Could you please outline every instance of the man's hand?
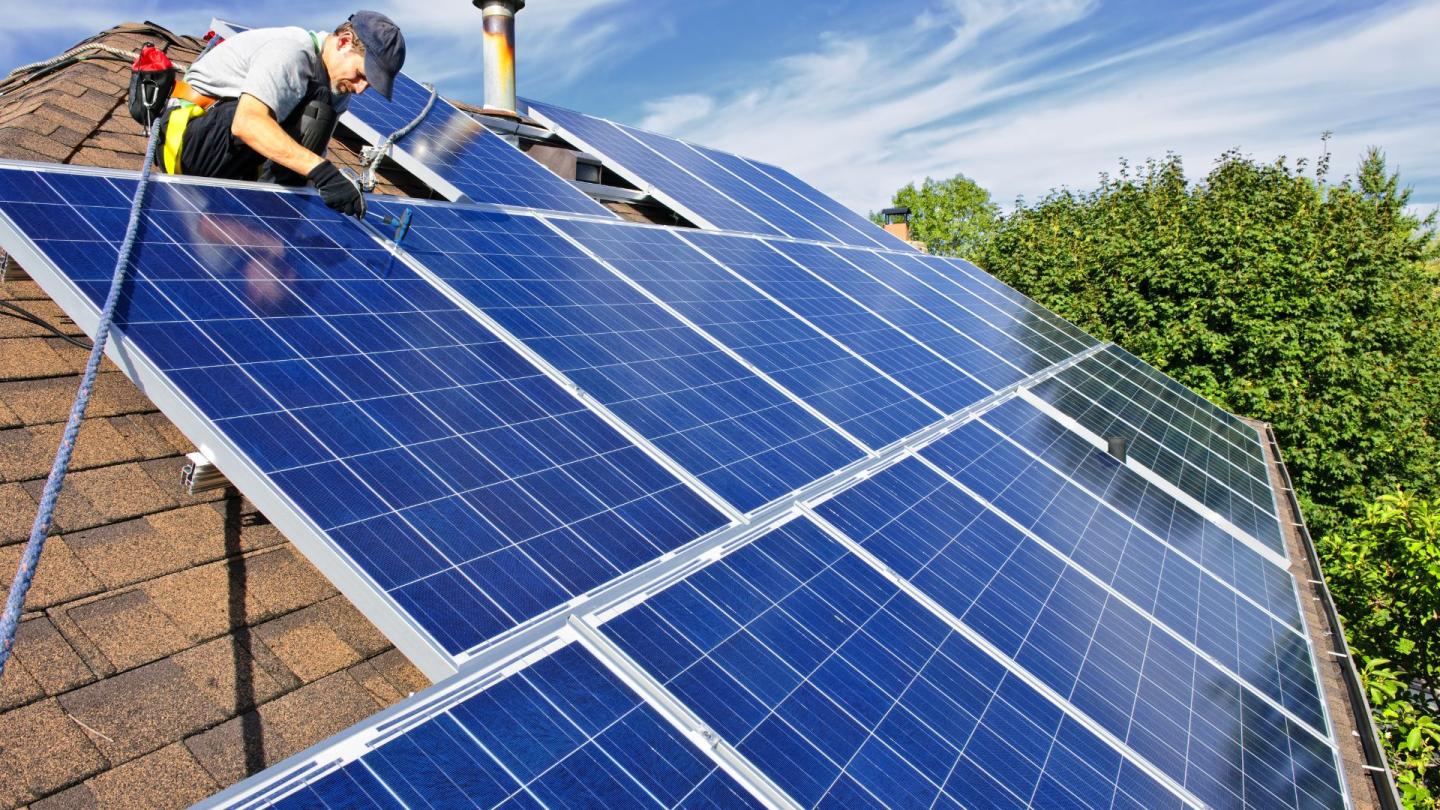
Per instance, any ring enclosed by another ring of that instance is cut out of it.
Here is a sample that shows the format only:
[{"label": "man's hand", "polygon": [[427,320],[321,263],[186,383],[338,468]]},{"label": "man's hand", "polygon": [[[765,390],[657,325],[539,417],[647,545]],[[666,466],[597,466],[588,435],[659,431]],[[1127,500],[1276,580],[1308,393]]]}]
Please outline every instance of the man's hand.
[{"label": "man's hand", "polygon": [[327,160],[323,160],[306,174],[307,179],[315,186],[326,205],[335,210],[347,215],[363,218],[365,211],[365,202],[358,186],[342,174],[334,164]]}]

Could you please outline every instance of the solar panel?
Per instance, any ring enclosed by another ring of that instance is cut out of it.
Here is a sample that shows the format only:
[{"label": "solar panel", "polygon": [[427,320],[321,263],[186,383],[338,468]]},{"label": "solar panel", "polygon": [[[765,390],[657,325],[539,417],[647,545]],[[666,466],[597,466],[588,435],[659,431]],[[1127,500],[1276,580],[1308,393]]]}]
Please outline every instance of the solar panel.
[{"label": "solar panel", "polygon": [[1182,799],[1002,664],[802,517],[604,624],[601,631],[743,754],[759,766],[801,806],[1054,806],[1179,807]]},{"label": "solar panel", "polygon": [[763,173],[831,214],[857,231],[870,237],[882,247],[904,252],[916,252],[909,244],[891,234],[794,175],[780,167],[756,160],[745,158],[748,163]]},{"label": "solar panel", "polygon": [[1048,453],[1032,456],[981,422],[971,422],[922,451],[921,455],[1026,530],[1031,537],[1092,577],[1092,584],[1121,598],[1203,654],[1315,728],[1326,728],[1323,705],[1304,632],[1284,623],[1219,576],[1209,576],[1195,560],[1102,504],[1096,497],[1044,463]]},{"label": "solar panel", "polygon": [[[394,711],[222,798],[223,802],[442,804],[462,796],[483,803],[795,804],[1344,806],[1344,781],[1294,584],[1280,551],[1251,532],[1268,491],[1264,450],[1238,421],[1111,346],[1103,346],[964,263],[891,252],[420,201],[403,248],[325,208],[312,193],[162,178],[153,189],[117,323],[116,361],[249,497],[432,677],[462,672]],[[0,240],[84,328],[93,329],[127,213],[132,174],[0,167]],[[1099,449],[1113,430],[1131,434],[1132,460],[1122,465]],[[399,204],[375,199],[376,213],[398,213]]]},{"label": "solar panel", "polygon": [[[1209,661],[1204,655],[1030,538],[996,512],[987,509],[918,460],[892,466],[819,506],[817,510],[898,576],[915,587],[1171,779],[1211,806],[1343,806],[1335,755],[1323,717],[1298,717],[1262,692]],[[923,452],[928,457],[949,455],[944,439]]]},{"label": "solar panel", "polygon": [[572,642],[510,674],[457,678],[428,698],[360,725],[334,744],[319,746],[277,774],[268,789],[234,796],[244,808],[321,808],[605,806],[616,807],[761,807],[760,803],[579,645]]},{"label": "solar panel", "polygon": [[[742,511],[748,511],[856,460],[863,450],[760,377],[541,222],[531,218],[459,209],[423,208],[415,212],[406,246],[426,267],[507,329]],[[390,211],[397,206],[375,204],[379,210]]]},{"label": "solar panel", "polygon": [[1166,390],[1142,383],[1149,375],[1118,359],[1111,348],[1034,387],[1033,400],[1076,422],[1095,437],[1126,437],[1129,456],[1163,480],[1228,521],[1282,561],[1287,556],[1278,521],[1277,508],[1258,443],[1250,451],[1240,446],[1229,425],[1213,414],[1178,408]]},{"label": "solar panel", "polygon": [[[412,656],[438,674],[487,640],[728,522],[719,511],[538,370],[356,225],[324,207],[316,195],[160,181],[152,192],[117,325],[117,339],[148,394],[191,438],[224,457],[220,467],[293,539]],[[133,180],[5,168],[0,174],[0,208],[18,230],[10,244],[77,321],[97,315],[125,221]]]},{"label": "solar panel", "polygon": [[[446,199],[616,218],[617,216],[442,98],[438,98],[422,122],[392,147],[389,157]],[[424,109],[431,92],[404,73],[396,74],[390,102],[372,91],[351,97],[348,110],[340,116],[339,123],[374,146],[413,121]],[[227,37],[248,28],[244,26],[214,19],[212,29]]]},{"label": "solar panel", "polygon": [[989,324],[1010,334],[1013,339],[1053,362],[1097,344],[1096,340],[1034,302],[1025,298],[972,265],[956,259],[891,253],[885,257],[919,285],[913,288],[915,300],[935,305],[937,311],[944,307],[929,296],[935,294],[974,314]]},{"label": "solar panel", "polygon": [[779,231],[731,199],[652,150],[610,122],[558,107],[528,101],[531,116],[560,129],[575,146],[609,160],[608,165],[619,174],[698,225],[712,228],[779,235]]},{"label": "solar panel", "polygon": [[[843,219],[818,205],[767,174],[752,163],[736,155],[686,142],[681,142],[723,168],[732,175],[824,230],[829,238],[821,240],[865,247],[897,248],[895,241],[882,235],[874,225],[867,220],[861,219],[857,222],[850,218]],[[801,237],[800,233],[791,233],[787,231],[787,235]]]},{"label": "solar panel", "polygon": [[983,422],[1073,481],[1174,548],[1200,563],[1203,567],[1294,628],[1302,628],[1294,581],[1286,568],[1187,507],[1167,491],[1067,429],[1023,400],[1009,401],[984,414]]},{"label": "solar panel", "polygon": [[[775,241],[770,245],[809,271],[816,284],[823,284],[833,292],[811,292],[809,297],[822,307],[835,298],[865,308],[962,370],[990,391],[1015,383],[1049,365],[1048,361],[1012,341],[1007,345],[1006,336],[975,318],[945,298],[931,303],[948,305],[945,313],[955,318],[956,322],[947,322],[890,289],[881,281],[898,282],[903,275],[879,253],[848,249],[842,254],[822,245]],[[774,286],[782,290],[799,282],[793,274],[756,282],[769,289]],[[794,290],[792,297],[801,297],[811,289],[808,280],[804,290]],[[842,311],[851,307],[838,304]]]},{"label": "solar panel", "polygon": [[685,317],[872,448],[881,447],[938,420],[940,412],[888,378],[873,365],[698,252],[672,233],[660,229],[613,227],[581,221],[555,221],[556,226]]}]

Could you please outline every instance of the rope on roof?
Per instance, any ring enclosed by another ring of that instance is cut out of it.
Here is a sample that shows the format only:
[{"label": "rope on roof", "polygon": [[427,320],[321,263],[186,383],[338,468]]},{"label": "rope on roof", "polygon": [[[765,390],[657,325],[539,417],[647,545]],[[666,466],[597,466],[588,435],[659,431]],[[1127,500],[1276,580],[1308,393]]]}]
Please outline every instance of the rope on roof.
[{"label": "rope on roof", "polygon": [[123,281],[138,234],[144,197],[152,171],[161,123],[157,121],[151,125],[144,163],[131,204],[128,227],[118,253],[110,288],[102,310],[87,365],[41,497],[38,511],[6,600],[4,611],[0,618],[0,677],[12,651],[26,595],[32,583],[45,540],[49,532],[58,498],[82,420],[92,392],[120,296]]}]

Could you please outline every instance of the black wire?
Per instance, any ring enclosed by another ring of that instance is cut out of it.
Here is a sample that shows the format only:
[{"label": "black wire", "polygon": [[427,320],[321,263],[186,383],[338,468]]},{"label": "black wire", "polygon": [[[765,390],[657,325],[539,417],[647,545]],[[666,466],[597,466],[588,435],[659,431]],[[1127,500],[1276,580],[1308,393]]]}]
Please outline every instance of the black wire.
[{"label": "black wire", "polygon": [[93,347],[90,343],[83,341],[65,333],[39,316],[23,308],[8,301],[0,300],[0,315],[11,317],[34,324],[47,330],[56,336],[74,345],[87,350]]}]

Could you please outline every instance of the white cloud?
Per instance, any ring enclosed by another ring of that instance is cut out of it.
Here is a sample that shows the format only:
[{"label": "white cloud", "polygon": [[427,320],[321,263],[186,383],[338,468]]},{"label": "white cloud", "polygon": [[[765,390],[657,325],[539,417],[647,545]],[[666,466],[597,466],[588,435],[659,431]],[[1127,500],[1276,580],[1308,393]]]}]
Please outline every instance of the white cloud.
[{"label": "white cloud", "polygon": [[672,132],[707,116],[714,110],[714,102],[711,97],[697,94],[684,94],[650,102],[645,105],[645,116],[638,124],[642,128],[658,132]]},{"label": "white cloud", "polygon": [[[1032,200],[1057,185],[1090,186],[1122,156],[1138,160],[1175,151],[1188,158],[1192,177],[1203,173],[1211,160],[1233,145],[1268,161],[1278,154],[1314,156],[1322,130],[1335,130],[1333,175],[1348,172],[1368,144],[1384,145],[1393,163],[1430,179],[1440,174],[1432,148],[1440,127],[1433,100],[1440,89],[1440,52],[1430,41],[1440,26],[1440,7],[1430,3],[1372,15],[1357,25],[1333,24],[1266,35],[1278,9],[1162,42],[1137,43],[1132,51],[1078,63],[1052,73],[1034,70],[1034,43],[1094,10],[1087,2],[997,3],[955,0],[918,20],[914,30],[896,37],[827,35],[816,50],[779,57],[752,89],[734,98],[708,98],[712,112],[656,129],[786,166],[861,211],[884,204],[892,191],[907,182],[965,172],[992,190],[1003,203],[1021,194]],[[939,29],[955,36],[940,47],[919,35]],[[659,100],[651,109],[683,108],[694,101]],[[986,47],[971,50],[979,37]]]}]

